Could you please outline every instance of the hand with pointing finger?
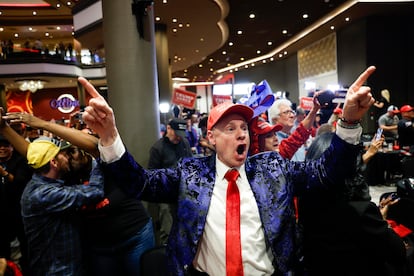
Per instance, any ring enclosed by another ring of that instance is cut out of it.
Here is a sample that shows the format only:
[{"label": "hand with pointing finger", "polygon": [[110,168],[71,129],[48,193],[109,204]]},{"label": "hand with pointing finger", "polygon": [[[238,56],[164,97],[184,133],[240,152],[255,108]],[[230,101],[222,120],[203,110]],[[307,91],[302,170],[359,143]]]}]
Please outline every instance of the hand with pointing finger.
[{"label": "hand with pointing finger", "polygon": [[112,145],[118,135],[118,129],[117,131],[113,110],[108,104],[104,98],[99,94],[92,84],[83,77],[79,77],[78,80],[81,85],[82,85],[92,98],[90,99],[89,104],[85,109],[85,111],[82,115],[83,121],[99,136],[101,145],[104,146]]},{"label": "hand with pointing finger", "polygon": [[370,87],[363,85],[371,74],[377,69],[373,66],[369,66],[358,78],[349,88],[346,95],[343,111],[343,118],[350,122],[359,121],[375,101],[371,93]]}]

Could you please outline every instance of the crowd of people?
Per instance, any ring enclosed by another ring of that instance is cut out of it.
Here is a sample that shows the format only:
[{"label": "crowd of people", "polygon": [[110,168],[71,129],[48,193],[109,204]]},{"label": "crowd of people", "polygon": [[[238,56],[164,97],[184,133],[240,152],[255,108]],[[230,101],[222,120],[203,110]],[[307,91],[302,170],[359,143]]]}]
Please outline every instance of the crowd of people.
[{"label": "crowd of people", "polygon": [[[199,116],[195,113],[179,114],[165,125],[160,139],[155,141],[149,152],[149,164],[138,164],[123,143],[115,123],[115,114],[107,102],[86,79],[80,77],[79,82],[92,97],[82,116],[82,130],[42,120],[28,113],[3,113],[0,122],[0,174],[3,184],[1,191],[1,215],[6,218],[11,227],[1,227],[0,275],[10,261],[18,264],[24,275],[141,275],[141,255],[159,245],[166,247],[167,264],[168,275],[294,275],[299,276],[328,275],[411,275],[410,258],[411,230],[399,231],[387,218],[388,207],[399,203],[399,198],[384,197],[379,206],[372,202],[363,172],[364,164],[368,164],[391,135],[403,147],[407,146],[399,127],[385,128],[379,139],[373,138],[369,147],[363,150],[360,142],[362,132],[361,119],[375,101],[365,82],[376,67],[368,67],[350,87],[343,106],[337,107],[326,122],[319,124],[321,105],[318,99],[323,90],[314,94],[312,108],[308,111],[296,107],[287,99],[273,99],[273,104],[257,115],[257,106],[226,102],[213,107],[207,116]],[[394,106],[387,107],[387,113],[393,121],[396,113],[403,115],[397,124],[413,130],[414,110],[409,104],[398,109]],[[20,257],[12,258],[12,243],[18,240]],[[156,213],[149,213],[144,201],[156,205]],[[20,132],[20,125],[25,125],[26,132]]]}]

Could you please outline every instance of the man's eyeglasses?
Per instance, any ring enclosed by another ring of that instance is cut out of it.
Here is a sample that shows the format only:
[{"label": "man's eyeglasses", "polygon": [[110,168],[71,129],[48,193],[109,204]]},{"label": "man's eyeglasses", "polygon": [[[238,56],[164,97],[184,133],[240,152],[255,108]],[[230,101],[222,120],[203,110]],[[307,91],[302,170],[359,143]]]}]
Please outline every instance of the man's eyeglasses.
[{"label": "man's eyeglasses", "polygon": [[286,111],[279,113],[279,115],[283,115],[281,114],[286,115],[290,115],[288,114],[296,115],[296,112],[292,110],[286,110]]}]

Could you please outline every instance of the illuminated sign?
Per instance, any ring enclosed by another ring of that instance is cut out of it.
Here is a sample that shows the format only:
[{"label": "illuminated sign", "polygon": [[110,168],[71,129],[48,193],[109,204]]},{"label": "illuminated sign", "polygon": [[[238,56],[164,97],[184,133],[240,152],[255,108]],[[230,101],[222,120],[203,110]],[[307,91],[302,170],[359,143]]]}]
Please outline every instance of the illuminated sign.
[{"label": "illuminated sign", "polygon": [[56,109],[63,113],[71,113],[75,108],[75,107],[79,106],[79,101],[75,99],[73,95],[69,94],[62,94],[56,99],[51,99],[50,104],[51,108]]}]

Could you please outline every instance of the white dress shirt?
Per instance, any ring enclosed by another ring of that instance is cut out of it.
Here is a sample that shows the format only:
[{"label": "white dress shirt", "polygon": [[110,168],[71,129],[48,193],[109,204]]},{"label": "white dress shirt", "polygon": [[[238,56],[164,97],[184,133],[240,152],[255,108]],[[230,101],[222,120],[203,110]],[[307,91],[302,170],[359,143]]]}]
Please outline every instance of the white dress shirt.
[{"label": "white dress shirt", "polygon": [[[213,275],[226,275],[226,244],[225,240],[226,236],[226,204],[227,180],[223,177],[230,168],[216,158],[216,178],[203,236],[200,240],[196,256],[193,262],[194,267],[198,270]],[[270,249],[266,250],[265,239],[257,205],[246,176],[244,165],[238,168],[240,175],[236,182],[239,189],[240,196],[241,242],[243,267],[245,275],[270,275],[275,271],[272,264],[273,256]]]}]

